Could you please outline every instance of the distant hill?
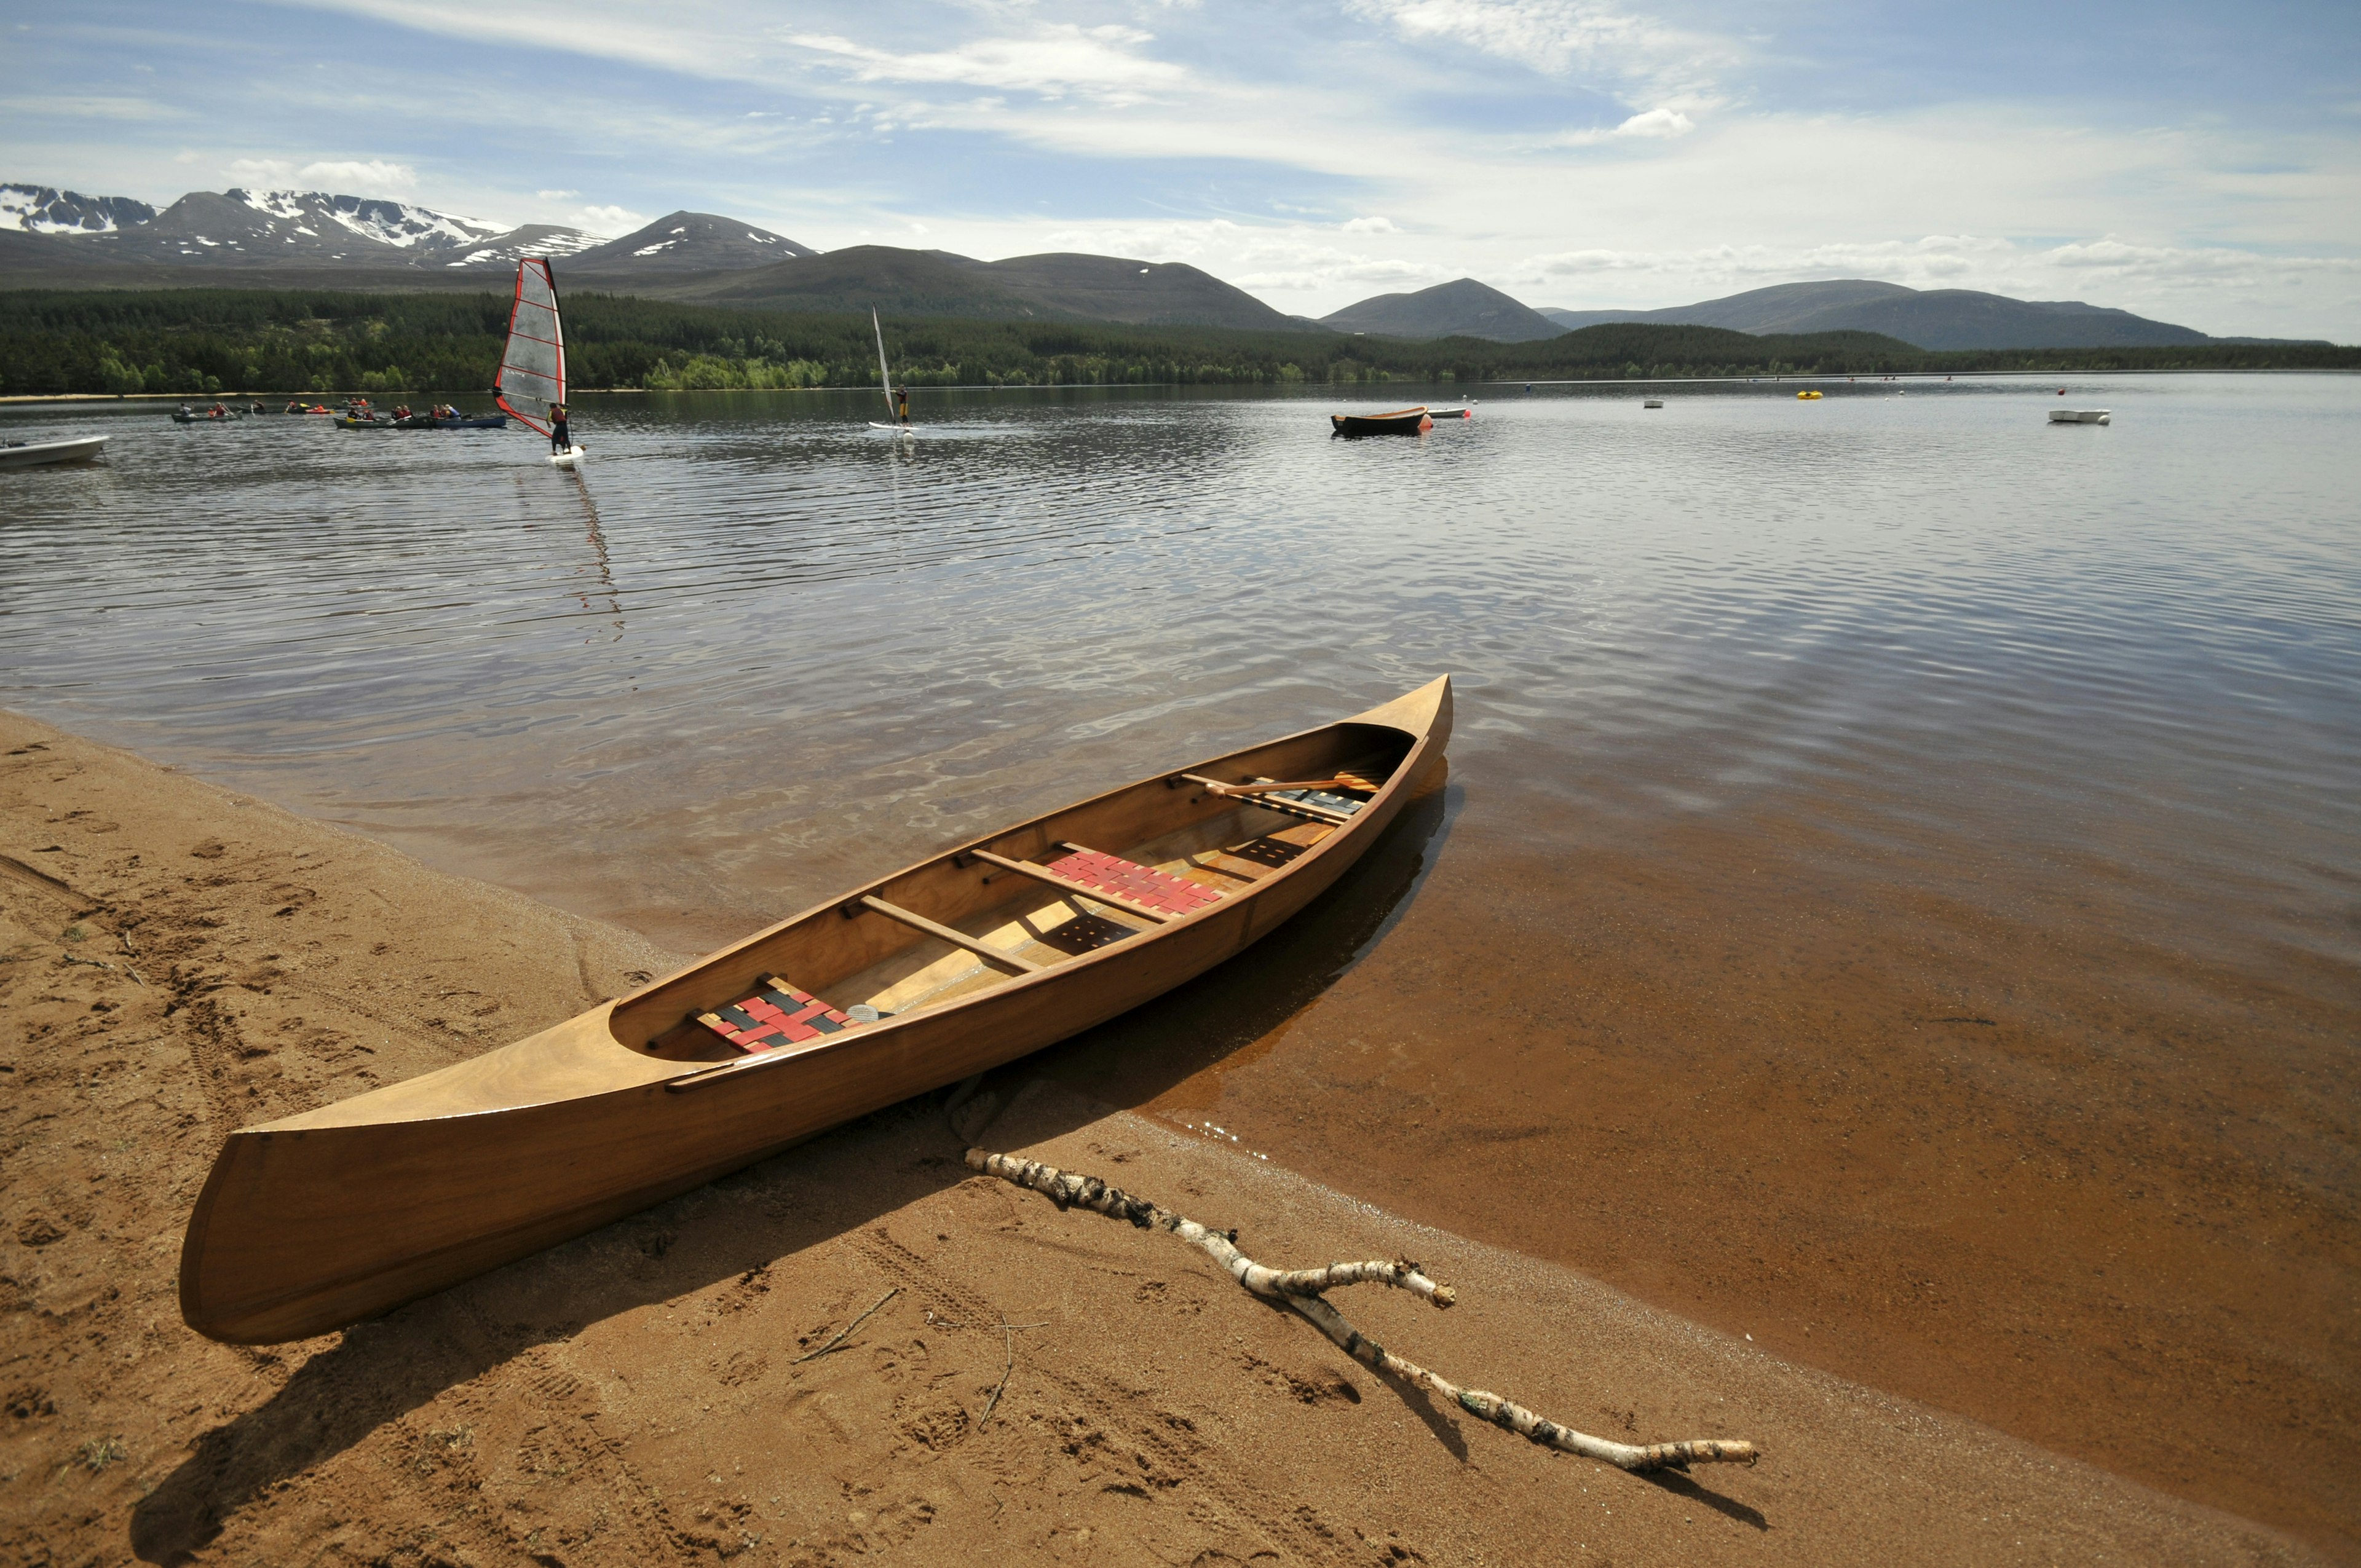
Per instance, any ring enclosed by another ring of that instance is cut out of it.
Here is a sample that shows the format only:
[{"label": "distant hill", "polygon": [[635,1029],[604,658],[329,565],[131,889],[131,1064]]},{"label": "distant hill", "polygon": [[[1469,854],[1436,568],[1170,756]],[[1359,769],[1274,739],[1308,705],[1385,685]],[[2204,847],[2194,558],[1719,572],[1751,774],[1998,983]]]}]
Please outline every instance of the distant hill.
[{"label": "distant hill", "polygon": [[1197,325],[1267,331],[1301,331],[1301,323],[1193,267],[1060,252],[987,262],[946,252],[863,245],[741,272],[701,278],[653,292],[659,297],[752,309],[819,312],[879,310],[887,313],[994,319],[1118,322],[1144,325]]},{"label": "distant hill", "polygon": [[1619,322],[1712,326],[1760,334],[1860,331],[1882,334],[1929,350],[2170,345],[2216,341],[2192,329],[2140,317],[2127,312],[2075,302],[2029,302],[1968,290],[1919,291],[1872,280],[1841,280],[1773,286],[1691,305],[1643,312],[1543,310],[1542,313],[1566,329]]},{"label": "distant hill", "polygon": [[1412,292],[1387,294],[1367,299],[1321,319],[1318,324],[1330,330],[1419,339],[1462,335],[1502,342],[1532,341],[1557,336],[1567,328],[1500,291],[1470,279],[1463,279]]},{"label": "distant hill", "polygon": [[1050,253],[1008,258],[983,265],[996,285],[1033,301],[1044,309],[1074,317],[1141,325],[1199,325],[1260,331],[1300,331],[1298,322],[1235,287],[1187,264],[1151,262],[1078,253]]},{"label": "distant hill", "polygon": [[704,277],[652,291],[659,298],[752,310],[866,313],[873,308],[890,314],[1001,319],[1038,319],[1063,316],[994,280],[985,263],[944,253],[862,245],[742,271]]},{"label": "distant hill", "polygon": [[602,278],[628,279],[745,270],[787,259],[818,256],[818,252],[794,240],[730,218],[683,210],[675,212],[619,239],[581,250],[566,269],[569,274],[596,274]]}]

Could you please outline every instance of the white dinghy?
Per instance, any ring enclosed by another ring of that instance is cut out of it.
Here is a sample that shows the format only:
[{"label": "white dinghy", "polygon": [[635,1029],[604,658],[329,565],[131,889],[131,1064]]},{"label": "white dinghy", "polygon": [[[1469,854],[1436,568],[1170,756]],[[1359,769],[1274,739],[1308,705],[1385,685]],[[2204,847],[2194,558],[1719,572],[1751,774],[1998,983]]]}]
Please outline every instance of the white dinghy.
[{"label": "white dinghy", "polygon": [[2097,424],[2104,425],[2111,423],[2111,410],[2080,410],[2054,408],[2048,411],[2048,423]]},{"label": "white dinghy", "polygon": [[94,436],[74,439],[30,443],[9,443],[0,446],[0,470],[91,461],[99,455],[109,437]]},{"label": "white dinghy", "polygon": [[915,426],[897,417],[880,322],[876,311],[873,307],[873,327],[875,332],[881,375],[881,389],[886,403],[890,422],[869,422],[869,429],[904,436],[915,436]]}]

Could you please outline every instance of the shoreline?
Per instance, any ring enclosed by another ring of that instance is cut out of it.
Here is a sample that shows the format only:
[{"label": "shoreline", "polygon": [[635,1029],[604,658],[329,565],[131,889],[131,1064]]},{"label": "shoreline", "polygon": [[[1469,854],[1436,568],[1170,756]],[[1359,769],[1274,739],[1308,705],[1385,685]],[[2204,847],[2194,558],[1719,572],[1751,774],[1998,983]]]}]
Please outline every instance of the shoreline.
[{"label": "shoreline", "polygon": [[[0,995],[15,1102],[7,1175],[13,1408],[0,1464],[13,1498],[0,1539],[27,1562],[444,1552],[478,1561],[598,1562],[627,1550],[661,1563],[752,1550],[751,1562],[818,1563],[889,1546],[919,1562],[1003,1552],[1093,1562],[1222,1552],[1349,1561],[2320,1561],[2268,1528],[2170,1497],[1969,1420],[1791,1363],[1549,1263],[1413,1224],[1312,1179],[1007,1068],[985,1143],[1108,1178],[1207,1222],[1239,1225],[1260,1260],[1288,1266],[1412,1250],[1464,1299],[1449,1315],[1363,1291],[1339,1299],[1352,1321],[1408,1356],[1578,1427],[1630,1440],[1742,1435],[1766,1445],[1762,1465],[1648,1481],[1543,1451],[1367,1372],[1296,1320],[1255,1302],[1181,1245],[969,1175],[936,1107],[912,1101],[706,1188],[342,1334],[255,1353],[203,1342],[180,1324],[173,1276],[181,1227],[223,1131],[423,1071],[541,1027],[679,961],[629,933],[425,866],[384,845],[11,713],[0,713]],[[899,1292],[843,1352],[796,1364],[887,1288]],[[1007,1391],[990,1423],[976,1419],[1007,1362]]]},{"label": "shoreline", "polygon": [[[1461,388],[1481,388],[1817,383],[1944,382],[2015,378],[2044,382],[2065,378],[2227,375],[2361,375],[2361,369],[2346,367],[2231,367],[1997,370],[1943,372],[1923,370],[1770,374],[1752,376],[1685,376],[1440,381],[1420,378],[1356,383],[1196,383],[1169,382],[961,383],[915,387],[912,392],[981,391],[1143,390],[1213,385],[1225,393],[1265,387],[1323,389],[1342,398],[1369,388],[1453,385]],[[93,393],[0,394],[0,406],[246,399],[439,396],[484,396],[480,389],[406,388],[395,391],[363,394],[356,390],[290,392],[227,390],[213,393]],[[869,393],[874,387],[847,384],[820,387],[656,389],[625,387],[570,389],[569,397],[696,395],[713,393]]]}]

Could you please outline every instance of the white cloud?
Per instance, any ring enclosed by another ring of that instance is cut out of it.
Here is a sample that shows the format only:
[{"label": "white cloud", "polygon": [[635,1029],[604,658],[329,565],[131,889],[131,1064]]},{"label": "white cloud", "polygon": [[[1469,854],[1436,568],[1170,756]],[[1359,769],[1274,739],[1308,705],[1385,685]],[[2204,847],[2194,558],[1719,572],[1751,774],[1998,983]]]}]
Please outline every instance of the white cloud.
[{"label": "white cloud", "polygon": [[1745,49],[1734,39],[1689,33],[1596,0],[1344,0],[1347,15],[1385,25],[1409,42],[1444,41],[1515,62],[1543,74],[1577,78],[1607,91],[1646,83],[1652,90],[1644,95],[1661,102],[1677,98],[1719,101],[1714,82],[1736,66]]},{"label": "white cloud", "polygon": [[1398,234],[1403,231],[1389,218],[1379,215],[1369,215],[1350,220],[1340,225],[1342,232],[1348,234]]},{"label": "white cloud", "polygon": [[561,201],[579,197],[580,192],[573,190],[541,190],[536,192],[537,198],[546,201]]},{"label": "white cloud", "polygon": [[226,169],[232,188],[265,190],[282,188],[292,181],[295,166],[284,160],[241,159],[233,161]]},{"label": "white cloud", "polygon": [[380,159],[360,160],[321,160],[307,164],[297,171],[296,178],[306,185],[334,193],[384,197],[406,197],[417,184],[416,171],[409,165]]},{"label": "white cloud", "polygon": [[90,94],[82,95],[58,94],[0,98],[0,106],[13,115],[71,119],[91,119],[118,121],[146,121],[180,117],[174,111],[146,99],[127,96]]},{"label": "white cloud", "polygon": [[1646,33],[1646,24],[1607,6],[1573,0],[1345,0],[1346,13],[1363,19],[1389,23],[1407,39],[1445,39],[1547,72],[1561,73],[1616,48],[1631,46]]},{"label": "white cloud", "polygon": [[616,205],[592,205],[580,208],[566,221],[575,226],[594,234],[619,236],[643,226],[652,220],[647,216]]},{"label": "white cloud", "polygon": [[841,66],[855,82],[954,85],[1005,91],[1024,91],[1052,98],[1071,93],[1109,103],[1138,102],[1148,93],[1174,91],[1187,85],[1191,74],[1181,67],[1138,53],[1138,47],[1153,41],[1150,34],[1120,26],[1084,27],[1051,23],[1022,36],[979,38],[948,50],[903,54],[833,35],[785,34],[782,40]]},{"label": "white cloud", "polygon": [[1670,107],[1661,107],[1630,116],[1616,127],[1615,134],[1620,136],[1671,138],[1685,135],[1694,128],[1694,123],[1686,114]]},{"label": "white cloud", "polygon": [[2066,244],[2039,254],[2044,264],[2083,275],[2105,275],[2108,281],[2133,279],[2164,284],[2234,282],[2255,286],[2269,279],[2290,283],[2311,274],[2361,274],[2361,258],[2270,255],[2230,247],[2193,248],[2129,244],[2111,236],[2092,242]]}]

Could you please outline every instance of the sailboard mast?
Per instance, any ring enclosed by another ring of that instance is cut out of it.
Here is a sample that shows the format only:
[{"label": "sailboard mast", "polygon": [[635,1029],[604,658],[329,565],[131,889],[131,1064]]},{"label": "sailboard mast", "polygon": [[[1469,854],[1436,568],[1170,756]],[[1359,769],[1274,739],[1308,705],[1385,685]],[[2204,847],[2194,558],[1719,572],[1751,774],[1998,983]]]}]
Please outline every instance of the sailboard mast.
[{"label": "sailboard mast", "polygon": [[894,411],[895,406],[885,351],[882,335],[882,325],[879,322],[876,311],[873,306],[873,326],[875,330],[881,375],[881,388],[890,414]]},{"label": "sailboard mast", "polygon": [[566,401],[566,376],[563,334],[558,298],[549,263],[544,258],[520,260],[509,334],[496,385],[499,407],[542,434],[549,435],[549,407]]}]

